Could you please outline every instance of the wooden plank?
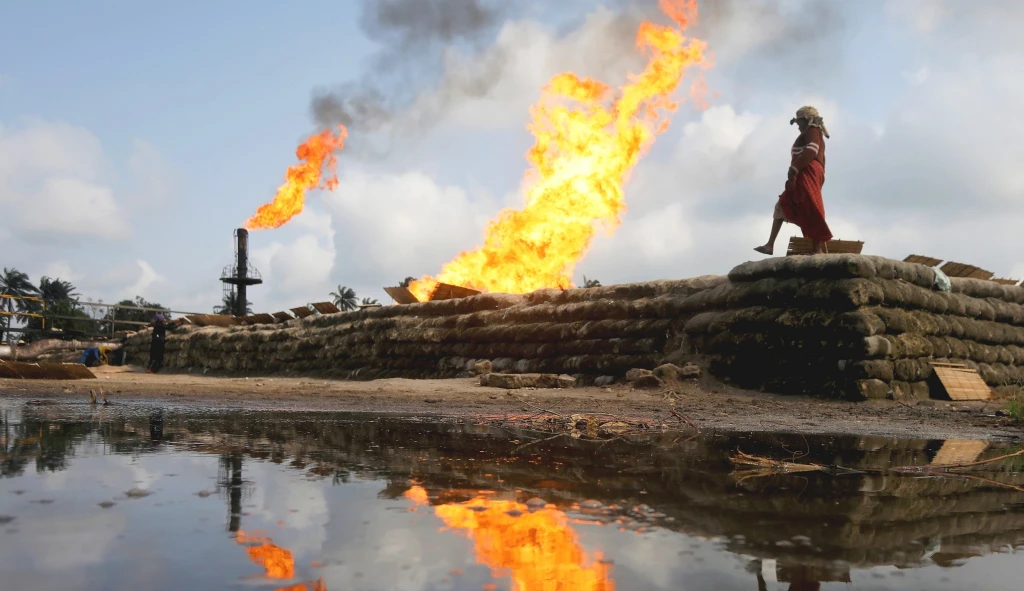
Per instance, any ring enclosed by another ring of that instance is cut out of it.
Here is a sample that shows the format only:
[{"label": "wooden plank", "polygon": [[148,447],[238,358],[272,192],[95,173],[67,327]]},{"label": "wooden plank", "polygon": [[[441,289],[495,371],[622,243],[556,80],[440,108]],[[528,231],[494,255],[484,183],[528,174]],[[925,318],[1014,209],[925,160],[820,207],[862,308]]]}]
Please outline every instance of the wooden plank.
[{"label": "wooden plank", "polygon": [[331,302],[319,302],[310,304],[318,313],[325,315],[331,314],[340,313],[341,311],[336,305]]},{"label": "wooden plank", "polygon": [[419,301],[407,287],[390,287],[384,288],[385,292],[398,304],[403,305],[418,303]]},{"label": "wooden plank", "polygon": [[296,317],[300,319],[310,317],[315,313],[307,307],[297,307],[295,308],[291,308],[290,310]]},{"label": "wooden plank", "polygon": [[452,299],[456,299],[478,295],[481,293],[480,291],[439,282],[431,296],[431,301],[436,301]]},{"label": "wooden plank", "polygon": [[[860,241],[832,240],[825,243],[825,252],[832,254],[862,254],[864,242]],[[809,254],[813,252],[813,240],[801,237],[791,237],[787,252],[787,256]]]},{"label": "wooden plank", "polygon": [[264,313],[258,313],[260,314],[255,314],[245,317],[244,320],[247,324],[272,324],[276,322],[274,317],[272,315]]},{"label": "wooden plank", "polygon": [[95,375],[84,365],[75,363],[55,363],[51,362],[37,363],[10,361],[1,361],[0,366],[0,377],[12,377],[16,379],[41,379],[62,380],[95,379]]},{"label": "wooden plank", "polygon": [[296,318],[287,312],[283,311],[279,311],[272,314],[273,318],[279,322],[286,322]]},{"label": "wooden plank", "polygon": [[1018,279],[996,278],[993,278],[992,281],[1003,285],[1009,285],[1014,286],[1019,284],[1022,281]]},{"label": "wooden plank", "polygon": [[929,465],[940,466],[945,466],[965,464],[977,461],[981,455],[989,446],[988,442],[973,440],[947,440],[942,445]]},{"label": "wooden plank", "polygon": [[904,262],[920,264],[930,267],[934,267],[943,261],[940,259],[919,255],[912,254],[905,258]]},{"label": "wooden plank", "polygon": [[940,268],[948,277],[969,278],[987,280],[994,276],[994,273],[985,270],[973,265],[949,261]]},{"label": "wooden plank", "polygon": [[992,396],[992,390],[975,370],[964,367],[949,366],[950,364],[932,363],[933,370],[942,387],[943,393],[951,400],[961,401],[972,400],[990,400]]},{"label": "wooden plank", "polygon": [[12,364],[12,362],[8,362],[0,359],[0,378],[13,379],[21,379],[21,375],[17,372],[15,368]]},{"label": "wooden plank", "polygon": [[206,326],[226,327],[239,325],[242,320],[234,316],[213,314],[198,314],[196,315],[189,315],[186,317],[192,325],[201,327]]}]

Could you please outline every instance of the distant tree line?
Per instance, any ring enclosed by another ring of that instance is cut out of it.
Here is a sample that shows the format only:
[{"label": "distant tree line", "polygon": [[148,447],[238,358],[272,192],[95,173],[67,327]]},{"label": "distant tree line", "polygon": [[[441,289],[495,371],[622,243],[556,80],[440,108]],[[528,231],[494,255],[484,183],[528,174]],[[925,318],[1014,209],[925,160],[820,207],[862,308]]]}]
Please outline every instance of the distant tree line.
[{"label": "distant tree line", "polygon": [[[108,334],[120,331],[137,330],[140,326],[128,322],[150,322],[156,312],[150,311],[121,309],[117,311],[104,307],[107,311],[102,317],[91,316],[80,302],[80,294],[70,281],[43,276],[36,285],[27,274],[14,268],[4,268],[0,278],[0,295],[9,297],[0,298],[0,315],[0,342],[22,340],[29,342],[42,338],[62,335],[81,336]],[[138,296],[134,299],[120,300],[116,305],[137,308],[152,308],[167,311],[166,307]],[[29,332],[11,331],[15,318],[14,313],[36,314],[42,317],[24,317],[23,327]]]}]

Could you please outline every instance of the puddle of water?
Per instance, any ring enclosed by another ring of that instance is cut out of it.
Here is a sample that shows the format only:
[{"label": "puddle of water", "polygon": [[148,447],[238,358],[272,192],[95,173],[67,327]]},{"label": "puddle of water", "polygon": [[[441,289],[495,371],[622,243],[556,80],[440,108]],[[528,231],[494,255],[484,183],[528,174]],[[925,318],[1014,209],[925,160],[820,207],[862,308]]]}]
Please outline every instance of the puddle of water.
[{"label": "puddle of water", "polygon": [[[0,398],[0,568],[4,588],[61,590],[258,588],[295,591],[358,590],[699,590],[922,589],[1019,589],[1024,556],[1024,456],[980,466],[967,477],[893,472],[890,467],[972,462],[1011,453],[1017,449],[979,442],[725,434],[678,441],[670,434],[643,443],[579,441],[510,429],[347,414],[208,411],[128,405],[93,408],[83,405],[32,406]],[[738,466],[729,459],[739,453],[819,464],[827,469],[803,472],[774,465]]]}]

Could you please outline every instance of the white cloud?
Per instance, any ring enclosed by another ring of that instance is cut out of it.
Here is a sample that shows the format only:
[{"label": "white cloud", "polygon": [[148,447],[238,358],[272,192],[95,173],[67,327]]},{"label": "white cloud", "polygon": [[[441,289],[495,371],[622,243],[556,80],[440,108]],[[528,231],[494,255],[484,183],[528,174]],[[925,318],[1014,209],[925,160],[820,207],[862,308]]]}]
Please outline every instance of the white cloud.
[{"label": "white cloud", "polygon": [[253,292],[247,297],[251,301],[259,301],[259,311],[271,311],[303,305],[311,301],[323,301],[331,289],[331,274],[335,261],[334,231],[331,215],[320,213],[314,208],[307,206],[304,212],[289,222],[291,233],[302,232],[299,236],[287,243],[277,240],[251,251],[251,263],[260,271],[268,290],[264,293]]},{"label": "white cloud", "polygon": [[128,163],[132,179],[132,187],[126,204],[136,208],[156,207],[165,205],[171,200],[176,184],[176,174],[156,147],[150,143],[136,138],[133,143],[133,150],[129,158]]},{"label": "white cloud", "polygon": [[412,172],[388,175],[359,172],[350,172],[343,176],[337,190],[327,197],[327,205],[331,212],[335,231],[334,246],[338,253],[336,281],[375,298],[384,297],[381,287],[395,285],[405,277],[436,273],[442,265],[463,250],[472,248],[482,241],[484,224],[500,210],[497,203],[473,200],[462,188],[439,185],[424,173]]},{"label": "white cloud", "polygon": [[33,121],[22,129],[10,132],[0,127],[0,204],[8,213],[0,223],[12,234],[33,241],[51,241],[55,239],[95,238],[115,240],[130,236],[129,221],[115,199],[112,187],[102,179],[110,176],[110,167],[99,140],[87,130],[61,123]]},{"label": "white cloud", "polygon": [[920,33],[930,33],[940,26],[949,16],[952,8],[949,3],[944,0],[888,0],[885,6],[886,12],[890,18],[905,21],[915,30]]},{"label": "white cloud", "polygon": [[929,66],[922,66],[922,67],[912,72],[905,72],[903,75],[904,79],[911,85],[920,85],[926,82],[930,73]]}]

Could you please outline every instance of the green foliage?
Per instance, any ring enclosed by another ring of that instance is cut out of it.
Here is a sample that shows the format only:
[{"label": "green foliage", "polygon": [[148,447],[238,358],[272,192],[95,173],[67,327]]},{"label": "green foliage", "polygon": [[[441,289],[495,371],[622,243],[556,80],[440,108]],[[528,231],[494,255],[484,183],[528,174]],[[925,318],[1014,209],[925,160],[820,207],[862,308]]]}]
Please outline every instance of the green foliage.
[{"label": "green foliage", "polygon": [[[66,299],[48,302],[43,315],[45,319],[45,333],[58,331],[69,336],[83,336],[97,333],[101,328],[101,321],[90,317],[79,305],[75,300]],[[27,328],[38,330],[44,329],[42,318],[28,318]],[[25,334],[25,340],[30,342],[43,338],[43,335],[37,332]]]},{"label": "green foliage", "polygon": [[333,302],[340,310],[345,311],[355,310],[358,306],[359,299],[358,301],[355,291],[351,288],[338,285],[337,292],[331,292],[330,295],[333,299]]},{"label": "green foliage", "polygon": [[366,306],[373,305],[377,305],[379,304],[378,300],[370,298],[363,298],[361,304],[361,305]]},{"label": "green foliage", "polygon": [[584,274],[584,282],[582,287],[587,288],[601,287],[601,281],[594,279],[588,279]]},{"label": "green foliage", "polygon": [[416,280],[414,277],[407,277],[398,285],[401,287],[408,288],[411,284],[412,282]]},{"label": "green foliage", "polygon": [[[238,295],[236,290],[233,289],[223,294],[221,305],[217,306],[213,309],[215,314],[226,315],[230,316],[234,315],[238,299]],[[246,300],[245,315],[250,315],[253,313],[251,301]]]},{"label": "green foliage", "polygon": [[[39,289],[31,283],[28,275],[14,268],[4,268],[0,278],[0,294],[16,297],[24,297],[37,296]],[[28,311],[28,302],[6,298],[0,298],[0,309],[9,313]],[[3,342],[6,332],[6,328],[10,326],[12,316],[0,316],[0,342]]]},{"label": "green foliage", "polygon": [[1024,422],[1024,387],[1019,392],[1009,398],[1007,402],[1006,411],[1010,417],[1019,422]]},{"label": "green foliage", "polygon": [[[150,323],[158,312],[151,311],[119,309],[115,311],[111,310],[102,318],[101,330],[108,334],[111,330],[110,324],[113,320],[113,331],[136,331],[143,327],[135,324],[130,324],[126,322],[139,322]],[[116,305],[140,308],[153,308],[162,310],[165,316],[170,320],[170,314],[166,312],[167,308],[158,303],[147,301],[139,295],[134,300],[128,299],[119,301]]]}]

